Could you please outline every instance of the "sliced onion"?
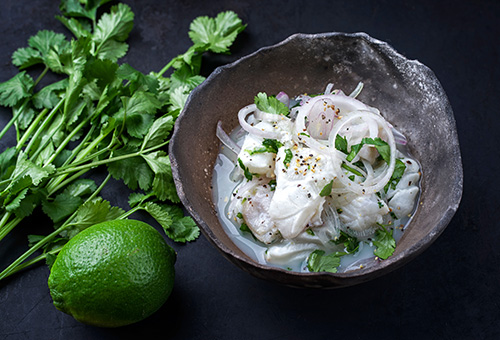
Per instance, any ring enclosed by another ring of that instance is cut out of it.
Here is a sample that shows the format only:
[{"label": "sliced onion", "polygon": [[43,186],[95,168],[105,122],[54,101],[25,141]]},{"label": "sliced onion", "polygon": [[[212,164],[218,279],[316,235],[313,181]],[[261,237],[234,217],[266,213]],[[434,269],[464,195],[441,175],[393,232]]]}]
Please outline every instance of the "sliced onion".
[{"label": "sliced onion", "polygon": [[237,143],[232,140],[227,133],[223,130],[221,121],[218,121],[217,125],[216,134],[216,135],[223,144],[230,150],[235,154],[239,154],[239,153],[241,149],[237,144]]},{"label": "sliced onion", "polygon": [[407,144],[407,140],[406,137],[397,130],[394,128],[392,128],[392,130],[395,140],[396,143],[401,145],[405,145]]},{"label": "sliced onion", "polygon": [[246,117],[250,114],[256,112],[257,108],[255,104],[251,104],[241,109],[238,114],[239,123],[244,130],[259,137],[273,139],[279,138],[279,133],[274,131],[264,131],[260,129],[253,126],[246,121]]},{"label": "sliced onion", "polygon": [[363,88],[364,84],[361,82],[359,82],[357,86],[349,96],[349,97],[356,98],[361,92]]},{"label": "sliced onion", "polygon": [[326,88],[324,94],[327,95],[332,94],[333,84],[334,83],[329,83]]},{"label": "sliced onion", "polygon": [[284,92],[279,92],[277,96],[276,94],[276,99],[281,102],[287,106],[289,106],[290,102],[290,99],[288,95]]},{"label": "sliced onion", "polygon": [[341,224],[337,211],[327,202],[326,201],[323,207],[324,223],[323,225],[328,227],[330,229],[334,230],[337,235],[340,233],[340,230],[345,229],[341,227]]},{"label": "sliced onion", "polygon": [[391,151],[389,164],[377,177],[368,174],[364,182],[358,183],[351,181],[341,168],[341,163],[337,169],[337,178],[347,189],[359,195],[372,194],[381,190],[389,181],[394,170],[396,157],[396,147],[394,138],[391,129],[382,117],[370,111],[357,111],[359,112],[352,113],[347,117],[337,123],[329,136],[329,144],[334,145],[336,137],[343,128],[354,121],[359,120],[374,120],[382,130],[387,134],[388,142]]}]

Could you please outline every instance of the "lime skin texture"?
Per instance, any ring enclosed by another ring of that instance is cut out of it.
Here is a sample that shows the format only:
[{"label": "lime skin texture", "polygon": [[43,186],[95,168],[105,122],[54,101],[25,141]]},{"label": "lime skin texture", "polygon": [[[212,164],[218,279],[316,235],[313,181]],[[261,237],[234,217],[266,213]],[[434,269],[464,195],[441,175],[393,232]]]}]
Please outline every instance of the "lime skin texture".
[{"label": "lime skin texture", "polygon": [[165,241],[156,229],[141,221],[127,219],[104,222],[87,228],[71,239],[61,250],[52,266],[48,281],[51,297],[56,308],[72,316],[80,322],[101,327],[118,327],[137,322],[151,315],[163,305],[170,295],[174,285],[176,252]]}]

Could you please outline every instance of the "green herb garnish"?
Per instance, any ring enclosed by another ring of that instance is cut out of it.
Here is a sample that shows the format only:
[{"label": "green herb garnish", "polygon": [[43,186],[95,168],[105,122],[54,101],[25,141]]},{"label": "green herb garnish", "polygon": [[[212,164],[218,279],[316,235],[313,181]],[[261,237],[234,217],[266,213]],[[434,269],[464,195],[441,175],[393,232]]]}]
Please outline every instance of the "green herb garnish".
[{"label": "green herb garnish", "polygon": [[[0,231],[0,240],[39,207],[54,223],[55,231],[46,237],[31,237],[31,248],[0,273],[1,280],[27,265],[24,261],[38,249],[45,251],[29,264],[54,257],[62,243],[93,224],[114,219],[124,219],[136,211],[143,210],[150,214],[163,228],[167,236],[178,243],[195,240],[200,232],[193,219],[183,215],[173,180],[170,161],[166,149],[174,123],[191,91],[205,79],[200,74],[203,52],[226,53],[236,37],[245,27],[235,13],[229,11],[221,13],[214,18],[198,17],[190,25],[189,36],[194,43],[186,52],[174,58],[157,73],[144,74],[126,63],[119,64],[118,60],[124,56],[129,48],[126,41],[133,26],[134,14],[128,5],[119,3],[103,13],[101,6],[109,1],[84,1],[62,0],[60,6],[62,15],[56,17],[73,35],[70,41],[64,34],[42,30],[28,40],[28,46],[13,52],[12,62],[21,72],[0,84],[0,105],[12,108],[12,118],[0,133],[0,140],[14,124],[17,135],[17,144],[0,153]],[[99,196],[111,177],[124,183],[132,192],[129,197],[129,212],[114,206]],[[107,173],[99,184],[88,178],[89,172],[99,167]],[[34,80],[27,70],[35,65],[43,71]],[[46,82],[45,75],[56,73],[59,80],[42,86]],[[164,76],[171,69],[171,76]]]},{"label": "green herb garnish", "polygon": [[390,162],[390,148],[387,142],[378,137],[374,138],[363,138],[361,143],[351,146],[351,150],[348,155],[346,159],[348,162],[352,161],[359,152],[364,145],[371,145],[375,147],[381,156],[388,165]]},{"label": "green herb garnish", "polygon": [[372,243],[377,247],[374,251],[374,255],[375,255],[382,259],[386,259],[393,254],[396,246],[395,238],[394,240],[393,236],[393,232],[386,229],[384,225],[379,225],[382,229],[377,229],[375,233],[375,238]]},{"label": "green herb garnish", "polygon": [[314,250],[309,256],[307,262],[307,267],[310,272],[327,272],[336,273],[340,264],[340,260],[342,256],[347,254],[342,252],[337,252],[326,255],[323,250]]},{"label": "green herb garnish", "polygon": [[359,248],[359,240],[355,237],[348,234],[341,230],[340,233],[339,237],[331,241],[338,245],[339,244],[343,244],[347,253],[356,253]]},{"label": "green herb garnish", "polygon": [[348,145],[346,137],[342,137],[338,134],[336,135],[335,144],[335,148],[340,151],[346,154],[348,154]]},{"label": "green herb garnish", "polygon": [[258,109],[262,111],[267,113],[283,115],[287,116],[289,113],[289,108],[285,104],[281,102],[274,96],[268,96],[265,92],[260,92],[255,97],[254,101]]},{"label": "green herb garnish", "polygon": [[333,184],[333,180],[323,187],[323,188],[319,194],[321,197],[325,197],[330,195],[332,191]]},{"label": "green herb garnish", "polygon": [[291,161],[293,157],[293,154],[291,150],[289,149],[285,149],[285,158],[283,162],[286,168],[288,168]]},{"label": "green herb garnish", "polygon": [[384,192],[386,192],[386,194],[390,187],[394,190],[402,177],[406,169],[406,165],[399,159],[396,159],[394,171],[389,181],[385,186],[384,188]]},{"label": "green herb garnish", "polygon": [[238,159],[238,163],[241,169],[243,170],[245,178],[249,181],[251,181],[254,175],[254,174],[249,171],[248,169],[249,168],[245,166],[243,162],[239,157]]},{"label": "green herb garnish", "polygon": [[263,146],[259,148],[252,150],[245,150],[251,155],[252,155],[260,153],[267,153],[265,152],[273,153],[277,153],[279,148],[283,146],[283,144],[279,141],[275,139],[264,139],[262,143]]}]

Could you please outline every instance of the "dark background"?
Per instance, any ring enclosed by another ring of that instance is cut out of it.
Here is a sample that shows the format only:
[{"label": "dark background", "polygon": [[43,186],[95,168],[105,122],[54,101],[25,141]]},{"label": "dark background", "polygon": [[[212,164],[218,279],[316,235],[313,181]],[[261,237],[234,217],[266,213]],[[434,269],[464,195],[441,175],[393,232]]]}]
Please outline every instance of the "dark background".
[{"label": "dark background", "polygon": [[[286,288],[254,278],[227,262],[202,235],[196,242],[185,245],[172,244],[178,253],[176,284],[170,299],[157,313],[140,323],[116,329],[102,329],[83,325],[54,308],[47,285],[48,267],[41,265],[0,283],[0,339],[120,339],[126,337],[184,339],[500,339],[500,274],[498,174],[500,170],[498,139],[500,116],[498,101],[499,81],[500,5],[499,1],[341,1],[335,0],[293,1],[185,1],[125,0],[136,14],[135,25],[129,40],[130,49],[123,61],[144,72],[158,71],[172,58],[186,50],[191,45],[187,34],[190,21],[201,15],[213,16],[223,10],[235,10],[248,26],[235,43],[230,56],[206,55],[202,74],[206,76],[217,66],[233,61],[262,47],[276,43],[294,33],[347,32],[363,32],[387,42],[406,57],[419,60],[434,71],[448,95],[456,117],[464,168],[464,191],[461,205],[448,227],[433,245],[415,260],[386,276],[361,285],[337,290],[314,290]],[[57,0],[3,0],[0,5],[0,81],[6,81],[18,71],[10,63],[10,56],[17,48],[26,46],[28,38],[41,29],[67,31],[53,16],[59,13]],[[30,232],[49,232],[51,224],[39,219],[30,219],[0,243],[0,265],[2,269],[27,247],[26,234]],[[126,197],[119,182],[103,195],[114,203],[126,207]],[[1,110],[2,127],[8,119],[8,110]],[[8,144],[0,141],[1,151]]]}]

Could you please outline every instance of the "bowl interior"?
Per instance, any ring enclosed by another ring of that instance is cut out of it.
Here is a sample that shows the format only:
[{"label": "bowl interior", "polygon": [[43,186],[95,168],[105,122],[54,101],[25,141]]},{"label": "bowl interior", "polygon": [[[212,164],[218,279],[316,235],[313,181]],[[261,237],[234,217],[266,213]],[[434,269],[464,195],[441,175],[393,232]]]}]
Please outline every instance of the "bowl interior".
[{"label": "bowl interior", "polygon": [[[388,45],[361,33],[353,34],[329,33],[313,35],[297,34],[277,45],[262,49],[230,65],[219,68],[200,86],[194,90],[177,122],[170,149],[174,178],[181,200],[207,237],[230,261],[256,276],[294,286],[337,287],[351,285],[372,279],[398,267],[415,257],[430,245],[444,229],[457,209],[461,198],[463,177],[458,140],[453,112],[442,87],[432,71],[417,61],[407,60]],[[237,248],[225,233],[217,217],[212,196],[212,172],[220,144],[215,134],[217,121],[222,120],[224,130],[229,132],[238,125],[237,114],[240,108],[253,102],[254,95],[262,91],[272,95],[284,90],[290,97],[303,93],[321,93],[329,82],[348,94],[362,81],[365,86],[358,99],[380,110],[385,118],[407,137],[411,153],[420,161],[422,168],[422,187],[419,207],[398,245],[393,256],[361,270],[345,273],[293,273],[257,264]]]}]

